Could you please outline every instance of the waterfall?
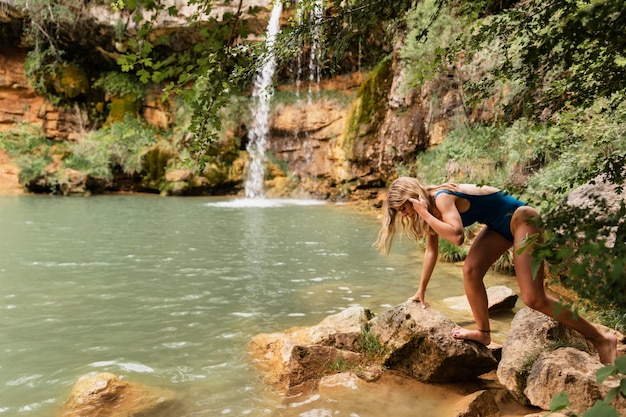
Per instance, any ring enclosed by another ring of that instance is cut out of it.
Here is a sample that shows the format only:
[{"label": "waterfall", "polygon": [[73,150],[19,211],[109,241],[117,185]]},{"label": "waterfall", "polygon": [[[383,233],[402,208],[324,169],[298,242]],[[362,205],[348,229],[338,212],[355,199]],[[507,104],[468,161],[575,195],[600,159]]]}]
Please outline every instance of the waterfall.
[{"label": "waterfall", "polygon": [[275,0],[266,32],[266,50],[260,58],[260,68],[255,77],[252,96],[253,102],[252,112],[253,116],[252,124],[248,134],[249,138],[247,149],[251,158],[245,184],[245,198],[264,198],[263,184],[265,172],[264,168],[266,161],[265,151],[267,144],[269,129],[270,102],[273,94],[273,88],[272,83],[276,65],[276,58],[273,50],[276,36],[280,28],[279,20],[282,10],[282,0]]},{"label": "waterfall", "polygon": [[311,18],[314,24],[312,31],[312,36],[310,49],[309,66],[309,104],[311,103],[313,92],[313,86],[317,87],[315,93],[319,93],[319,89],[321,65],[321,25],[323,14],[323,0],[315,0],[313,9],[311,12]]},{"label": "waterfall", "polygon": [[[310,18],[313,24],[311,31],[310,51],[308,67],[309,73],[309,77],[307,103],[308,107],[312,106],[314,97],[319,98],[321,74],[321,61],[322,53],[321,49],[322,43],[322,32],[321,27],[323,15],[323,0],[315,0],[313,4],[313,8],[310,12]],[[302,148],[306,165],[311,163],[314,151],[313,146],[309,140],[308,135],[306,135],[302,143]]]}]

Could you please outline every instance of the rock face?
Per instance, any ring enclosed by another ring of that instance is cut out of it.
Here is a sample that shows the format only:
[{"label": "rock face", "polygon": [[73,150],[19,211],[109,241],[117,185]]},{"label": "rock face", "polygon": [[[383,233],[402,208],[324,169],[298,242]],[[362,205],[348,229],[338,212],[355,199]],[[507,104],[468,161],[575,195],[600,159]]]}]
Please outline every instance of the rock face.
[{"label": "rock face", "polygon": [[19,168],[11,162],[7,154],[1,151],[0,152],[0,195],[11,194],[21,194],[24,192],[23,187],[19,183]]},{"label": "rock face", "polygon": [[[325,81],[312,88],[331,93],[302,99],[294,104],[278,103],[271,115],[268,151],[287,166],[285,174],[297,179],[300,192],[324,198],[334,198],[338,193],[344,198],[374,198],[377,189],[385,186],[385,177],[394,173],[397,164],[440,141],[448,123],[462,107],[457,99],[442,100],[435,112],[431,107],[432,97],[455,97],[455,93],[445,94],[435,82],[419,90],[407,90],[403,84],[403,66],[399,57],[394,57],[386,70],[375,77],[360,73],[349,74]],[[58,108],[35,92],[24,74],[24,65],[27,49],[0,48],[0,130],[12,129],[16,122],[26,122],[41,127],[46,137],[58,141],[79,141],[89,130],[97,127],[78,106]],[[153,95],[147,94],[139,113],[146,121],[161,129],[170,128],[176,110],[164,108],[157,99],[159,90],[154,88]],[[367,100],[360,95],[362,91],[376,91],[376,101],[372,108],[365,108]],[[237,141],[245,142],[245,128],[235,134]],[[360,113],[370,113],[370,120],[357,120]],[[232,187],[232,184],[209,185],[216,189]],[[107,19],[102,17],[98,24],[106,25]],[[329,95],[342,97],[330,100]],[[112,56],[119,52],[107,51]],[[77,43],[76,49],[84,47]],[[207,188],[205,183],[198,188]]]},{"label": "rock face", "polygon": [[150,415],[166,410],[175,403],[175,396],[172,392],[152,387],[147,387],[122,381],[115,375],[110,373],[99,373],[80,378],[73,388],[68,399],[57,417],[136,417]]},{"label": "rock face", "polygon": [[369,310],[359,307],[353,307],[335,315],[330,316],[315,326],[304,328],[293,328],[284,332],[268,334],[259,334],[252,339],[249,346],[249,352],[264,373],[266,382],[275,388],[286,392],[304,384],[311,384],[316,385],[321,377],[332,371],[333,367],[332,363],[353,365],[359,362],[362,358],[358,352],[362,329],[373,315]]},{"label": "rock face", "polygon": [[532,365],[542,352],[548,350],[549,346],[557,341],[567,341],[570,346],[575,345],[583,349],[590,351],[588,344],[582,335],[560,324],[555,320],[541,313],[529,308],[524,308],[517,313],[511,324],[511,328],[502,348],[502,358],[498,366],[497,375],[500,382],[522,403],[528,402],[523,393],[526,387],[527,376]]},{"label": "rock face", "polygon": [[[456,340],[449,334],[455,324],[433,309],[421,309],[417,303],[403,303],[373,319],[370,311],[359,307],[351,307],[338,314],[329,317],[317,325],[307,328],[295,328],[279,333],[257,335],[252,339],[249,349],[251,355],[265,374],[266,381],[280,390],[289,391],[305,383],[316,385],[321,377],[340,368],[359,368],[360,377],[375,380],[381,365],[392,370],[400,371],[423,382],[449,382],[473,379],[495,368],[496,360],[488,349],[476,343]],[[368,351],[366,333],[376,337],[377,352]],[[376,367],[367,359],[375,356]]]},{"label": "rock face", "polygon": [[496,367],[496,360],[487,348],[477,343],[463,341],[454,338],[450,335],[456,324],[432,308],[424,309],[417,302],[407,302],[379,315],[370,322],[370,330],[388,350],[383,362],[388,368],[404,371],[422,382],[448,382],[474,379]]},{"label": "rock face", "polygon": [[[489,312],[513,309],[515,306],[519,297],[513,291],[513,290],[505,286],[494,286],[486,289],[488,298],[488,308]],[[444,299],[445,303],[454,309],[467,310],[472,311],[466,296],[460,296],[458,297],[451,297]]]},{"label": "rock face", "polygon": [[[549,409],[552,398],[562,392],[567,392],[570,401],[568,409],[581,414],[592,406],[598,400],[603,399],[608,391],[619,384],[619,380],[609,378],[602,385],[596,382],[596,372],[603,367],[593,347],[577,332],[573,331],[541,313],[525,308],[517,313],[511,325],[511,329],[503,345],[502,358],[498,366],[497,375],[499,380],[516,398],[518,402],[535,406],[545,409]],[[615,407],[620,415],[626,415],[626,401],[622,398],[616,398],[611,405]],[[615,332],[618,339],[618,356],[623,349],[624,335]],[[556,349],[555,346],[569,346]]]},{"label": "rock face", "polygon": [[[602,386],[595,381],[596,371],[602,367],[596,354],[582,336],[541,313],[525,307],[516,314],[502,350],[502,359],[498,364],[489,349],[477,343],[455,339],[450,335],[455,323],[432,308],[422,309],[419,303],[405,302],[374,317],[370,311],[361,307],[351,307],[311,327],[293,328],[283,332],[255,335],[249,346],[249,353],[259,366],[266,382],[279,391],[292,395],[313,390],[325,390],[341,387],[356,389],[366,381],[384,381],[386,375],[424,383],[458,383],[462,381],[486,381],[497,376],[502,395],[495,395],[493,387],[487,390],[479,384],[454,402],[457,417],[488,417],[501,415],[499,402],[504,398],[515,399],[521,407],[532,405],[547,410],[553,397],[562,391],[566,391],[570,399],[569,410],[582,414],[621,381],[609,378]],[[626,415],[626,401],[617,398],[612,404],[621,415]],[[621,342],[618,350],[622,356],[624,335],[616,334]],[[573,347],[554,349],[556,343]],[[487,373],[497,367],[497,372]]]},{"label": "rock face", "polygon": [[[542,353],[533,365],[528,376],[526,388],[524,392],[530,403],[543,409],[548,409],[553,396],[563,391],[567,393],[569,398],[569,409],[581,415],[586,410],[592,407],[597,400],[605,397],[610,388],[618,385],[618,381],[608,381],[601,385],[596,382],[596,371],[604,366],[597,359],[582,351],[570,347],[558,349],[555,351]],[[626,401],[619,397],[612,403],[618,411],[620,416],[626,415]]]}]

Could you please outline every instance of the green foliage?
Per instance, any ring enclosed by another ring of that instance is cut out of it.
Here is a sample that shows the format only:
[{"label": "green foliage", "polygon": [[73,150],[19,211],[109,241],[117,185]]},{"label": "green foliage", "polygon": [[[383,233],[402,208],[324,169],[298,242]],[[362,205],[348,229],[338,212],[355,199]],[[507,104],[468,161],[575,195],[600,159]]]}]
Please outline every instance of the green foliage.
[{"label": "green foliage", "polygon": [[191,1],[188,5],[197,7],[197,13],[188,18],[188,29],[194,32],[195,37],[184,45],[171,45],[181,40],[172,38],[153,28],[154,21],[143,19],[149,14],[156,16],[164,14],[177,17],[179,13],[175,6],[167,7],[162,3],[149,0],[135,0],[124,2],[116,1],[113,7],[141,27],[136,34],[126,33],[125,43],[129,50],[119,58],[118,62],[123,72],[133,72],[142,83],[166,83],[164,99],[173,94],[183,98],[192,115],[189,130],[194,133],[187,145],[193,158],[206,161],[208,149],[218,138],[221,127],[220,111],[228,103],[230,96],[238,93],[251,79],[255,71],[253,63],[258,55],[255,46],[235,43],[237,39],[246,39],[248,32],[247,24],[242,18],[242,11],[224,14],[219,22],[215,17],[204,19],[211,14],[212,1]]},{"label": "green foliage", "polygon": [[76,29],[77,25],[85,10],[84,0],[14,0],[13,7],[27,10],[28,16],[24,23],[23,39],[30,48],[25,65],[25,72],[29,80],[37,92],[45,96],[54,103],[61,103],[64,99],[75,97],[75,93],[65,94],[66,88],[59,89],[60,80],[69,65],[80,67],[79,63],[74,61],[73,57],[68,57],[64,42],[67,38],[64,34],[71,29]]},{"label": "green foliage", "polygon": [[440,145],[419,155],[416,162],[420,174],[425,182],[435,184],[449,181],[483,183],[490,178],[493,184],[503,184],[506,173],[502,168],[505,163],[506,154],[503,150],[502,136],[503,126],[483,126],[477,125],[473,126],[461,125],[450,132],[445,141]]},{"label": "green foliage", "polygon": [[20,169],[19,180],[20,184],[28,184],[46,175],[46,168],[52,161],[51,154],[51,150],[54,145],[53,141],[47,139],[39,127],[23,123],[16,126],[13,130],[5,132],[0,132],[0,148],[7,152],[15,161]]},{"label": "green foliage", "polygon": [[63,163],[66,168],[70,168],[92,177],[111,178],[112,174],[110,169],[109,158],[110,154],[105,143],[86,139],[72,143],[70,148],[71,152],[68,157],[64,159]]},{"label": "green foliage", "polygon": [[576,291],[580,296],[596,305],[626,313],[626,294],[623,290],[623,278],[626,274],[626,248],[623,244],[623,238],[626,234],[626,230],[623,220],[626,215],[626,205],[622,201],[616,210],[608,210],[606,201],[596,196],[593,209],[562,204],[545,215],[546,240],[535,250],[534,257],[536,261],[546,260],[558,274],[557,278],[561,284]]},{"label": "green foliage", "polygon": [[386,348],[385,346],[381,344],[377,336],[368,328],[364,327],[361,332],[360,339],[361,351],[367,361],[371,361],[375,359],[379,358],[385,354]]},{"label": "green foliage", "polygon": [[45,154],[53,142],[46,139],[43,133],[39,127],[26,123],[18,123],[9,131],[4,131],[0,132],[0,148],[7,152],[12,157],[17,157],[23,154],[30,153],[38,153]]},{"label": "green foliage", "polygon": [[350,369],[350,363],[344,358],[342,354],[340,354],[334,359],[330,361],[326,364],[326,369],[331,372],[336,373],[344,372]]},{"label": "green foliage", "polygon": [[[600,385],[608,378],[612,376],[617,376],[620,380],[620,384],[610,389],[603,400],[597,400],[595,404],[583,413],[581,417],[619,417],[617,410],[609,404],[619,395],[623,398],[626,398],[626,357],[622,356],[616,359],[614,365],[608,365],[601,368],[596,372],[596,380]],[[553,396],[550,405],[550,414],[559,411],[567,410],[569,403],[569,397],[566,392],[562,392]],[[570,412],[571,417],[577,417],[577,414]]]},{"label": "green foliage", "polygon": [[[315,9],[319,4],[319,0],[303,0],[295,2],[296,8],[290,27],[283,29],[283,35],[278,38],[279,50],[285,50],[279,61],[292,60],[302,48],[311,45],[314,37],[321,39],[324,74],[337,73],[370,68],[380,62],[390,51],[397,36],[403,32],[405,26],[404,15],[418,2],[414,0],[400,0],[392,2],[381,0],[352,0],[347,2],[342,0],[324,0],[324,8],[332,13],[315,14]],[[358,61],[354,53],[358,51]]]},{"label": "green foliage", "polygon": [[348,126],[345,134],[344,143],[344,149],[348,154],[352,154],[355,139],[365,134],[375,132],[382,119],[381,112],[378,110],[383,106],[392,81],[391,70],[391,59],[385,59],[373,69],[367,77],[362,83],[357,93],[357,98],[348,117]]},{"label": "green foliage", "polygon": [[421,86],[425,81],[429,81],[436,75],[442,75],[439,71],[441,62],[448,48],[455,40],[458,35],[463,29],[464,23],[458,18],[454,16],[452,9],[441,0],[425,0],[418,3],[416,7],[409,11],[406,18],[408,31],[405,42],[400,53],[401,57],[406,64],[408,86]]},{"label": "green foliage", "polygon": [[451,263],[463,261],[467,256],[467,250],[465,247],[454,245],[450,243],[445,240],[440,238],[439,241],[439,255],[440,259],[446,262],[451,262]]},{"label": "green foliage", "polygon": [[[16,129],[8,132],[0,132],[0,148],[6,151],[16,162],[20,169],[20,183],[27,186],[34,181],[47,182],[50,189],[54,189],[58,181],[57,174],[62,175],[62,168],[68,168],[78,171],[88,177],[95,177],[109,179],[119,170],[128,175],[140,174],[144,173],[144,159],[150,148],[157,143],[158,138],[153,128],[133,118],[128,118],[123,122],[114,123],[109,127],[93,132],[78,141],[65,145],[46,139],[39,128],[26,124],[18,125]],[[47,167],[55,161],[59,161],[56,171],[48,172]],[[164,166],[164,161],[157,161],[157,166]],[[164,173],[155,168],[155,172]]]},{"label": "green foliage", "polygon": [[515,372],[516,385],[517,389],[517,394],[521,397],[523,393],[527,386],[527,381],[532,367],[542,353],[542,351],[538,349],[528,354],[525,358],[523,362],[520,366]]},{"label": "green foliage", "polygon": [[109,94],[118,97],[127,97],[138,101],[143,99],[144,91],[144,86],[140,83],[138,79],[134,74],[118,72],[119,71],[111,71],[102,74],[93,84],[94,87],[102,89]]},{"label": "green foliage", "polygon": [[132,117],[128,117],[122,122],[118,122],[114,123],[109,127],[101,129],[92,133],[90,137],[86,140],[101,144],[106,150],[107,156],[107,162],[112,170],[121,168],[122,172],[129,175],[138,174],[142,172],[143,166],[143,159],[149,148],[157,142],[157,136],[154,128]]},{"label": "green foliage", "polygon": [[622,333],[626,333],[626,312],[621,312],[617,310],[611,309],[604,309],[594,313],[598,321],[604,325],[608,327],[616,330]]},{"label": "green foliage", "polygon": [[[496,78],[505,79],[523,87],[523,91],[514,98],[510,108],[526,114],[538,114],[546,108],[559,109],[569,105],[587,105],[599,97],[612,98],[615,93],[626,91],[623,81],[626,71],[626,62],[624,58],[626,43],[623,34],[626,30],[626,18],[622,12],[626,5],[625,1],[601,0],[585,2],[574,0],[532,0],[521,7],[502,9],[498,13],[477,22],[474,29],[465,32],[464,40],[454,52],[465,50],[470,60],[486,49],[497,49],[500,59],[492,64],[491,72]],[[494,84],[492,79],[488,83],[476,84],[477,89],[487,89]]]}]

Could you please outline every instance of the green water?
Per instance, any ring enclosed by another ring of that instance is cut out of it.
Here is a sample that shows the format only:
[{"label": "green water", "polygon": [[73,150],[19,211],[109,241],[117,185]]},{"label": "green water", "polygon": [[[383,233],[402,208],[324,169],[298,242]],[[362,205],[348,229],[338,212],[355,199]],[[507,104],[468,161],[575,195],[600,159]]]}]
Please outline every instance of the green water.
[{"label": "green water", "polygon": [[[163,198],[152,196],[107,196],[84,198],[64,198],[33,196],[0,196],[0,416],[55,416],[79,377],[94,372],[111,372],[128,380],[172,390],[182,399],[174,416],[374,416],[378,415],[415,416],[415,406],[427,411],[421,416],[442,416],[437,394],[424,399],[410,391],[394,391],[392,404],[386,401],[390,396],[377,397],[373,384],[364,399],[363,389],[344,388],[325,395],[316,392],[305,398],[284,398],[265,387],[245,351],[248,342],[257,333],[280,331],[290,327],[311,325],[350,306],[361,305],[378,313],[405,300],[416,291],[421,251],[410,241],[399,241],[391,257],[380,258],[371,246],[378,229],[378,221],[344,206],[314,202],[270,201],[250,207],[245,202],[200,198]],[[459,266],[440,265],[428,289],[431,304],[461,324],[472,322],[468,312],[447,310],[442,298],[463,294]],[[511,277],[490,276],[487,283],[515,285]]]}]

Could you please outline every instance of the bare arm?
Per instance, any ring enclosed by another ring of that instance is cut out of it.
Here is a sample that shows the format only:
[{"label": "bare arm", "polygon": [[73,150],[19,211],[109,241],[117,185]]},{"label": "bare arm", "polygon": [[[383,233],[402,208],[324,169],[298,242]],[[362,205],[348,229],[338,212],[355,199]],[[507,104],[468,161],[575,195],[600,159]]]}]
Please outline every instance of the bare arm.
[{"label": "bare arm", "polygon": [[441,194],[435,201],[437,209],[441,212],[442,220],[439,219],[430,212],[425,202],[421,199],[408,199],[412,204],[414,209],[417,213],[431,228],[438,235],[449,242],[455,245],[461,245],[464,240],[464,230],[461,218],[458,210],[455,204],[455,197],[448,194]]},{"label": "bare arm", "polygon": [[420,301],[422,308],[426,308],[425,293],[438,259],[438,252],[439,236],[432,234],[428,234],[426,237],[426,248],[423,261],[421,278],[420,281],[419,288],[415,295],[408,300]]}]

